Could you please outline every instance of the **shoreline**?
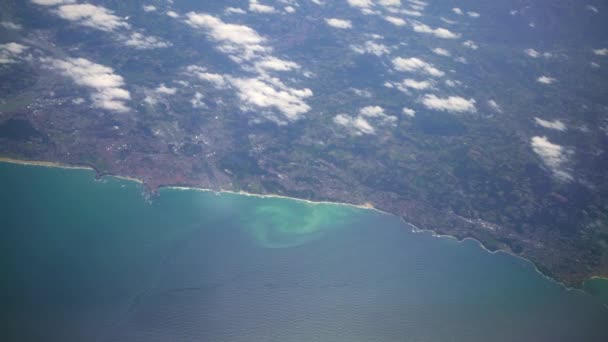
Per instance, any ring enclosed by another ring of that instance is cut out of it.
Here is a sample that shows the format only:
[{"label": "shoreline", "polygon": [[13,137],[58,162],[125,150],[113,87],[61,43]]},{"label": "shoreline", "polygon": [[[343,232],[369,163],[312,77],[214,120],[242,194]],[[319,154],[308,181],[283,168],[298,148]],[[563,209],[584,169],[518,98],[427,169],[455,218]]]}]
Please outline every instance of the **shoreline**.
[{"label": "shoreline", "polygon": [[[544,274],[535,263],[523,256],[515,254],[511,250],[499,249],[493,251],[489,249],[480,241],[472,237],[459,238],[448,234],[439,234],[430,229],[420,228],[406,221],[401,217],[375,208],[371,203],[365,203],[360,205],[342,202],[320,201],[316,201],[274,194],[256,194],[243,191],[225,190],[215,190],[208,188],[165,185],[167,186],[161,186],[156,190],[167,189],[189,191],[212,192],[220,195],[224,193],[228,194],[264,198],[273,198],[284,199],[307,203],[313,205],[332,205],[345,206],[354,208],[374,211],[383,215],[390,215],[399,219],[405,224],[411,227],[411,231],[415,233],[426,233],[437,238],[444,238],[456,240],[459,244],[467,240],[472,240],[483,250],[491,254],[496,254],[501,253],[518,258],[532,265],[533,269],[544,278],[563,287],[570,292],[572,290],[587,293],[583,288],[585,283],[591,280],[600,279],[608,281],[608,277],[596,276],[592,276],[584,280],[581,284],[580,288],[567,285],[563,282]],[[110,177],[134,182],[140,185],[145,185],[144,181],[133,177],[110,174],[100,174],[94,167],[83,165],[70,165],[54,162],[23,160],[4,157],[0,157],[0,163],[67,169],[78,170],[87,170],[95,172],[97,180],[106,177]]]},{"label": "shoreline", "polygon": [[584,281],[586,282],[592,280],[601,280],[608,281],[608,277],[596,276],[592,276],[586,280]]},{"label": "shoreline", "polygon": [[360,205],[340,202],[322,201],[315,201],[281,195],[273,194],[256,194],[243,191],[225,190],[224,189],[216,190],[205,188],[194,187],[176,186],[162,186],[158,189],[168,189],[188,191],[213,192],[219,194],[225,194],[264,198],[273,198],[284,199],[301,202],[313,205],[329,205],[344,206],[367,210],[371,210],[384,215],[392,215],[392,214],[379,210],[369,203],[362,204]]},{"label": "shoreline", "polygon": [[84,166],[69,165],[57,163],[56,162],[38,161],[21,160],[17,159],[4,157],[0,157],[0,162],[15,164],[26,165],[37,166],[52,167],[66,169],[94,170],[95,171],[92,167]]},{"label": "shoreline", "polygon": [[578,291],[583,293],[587,293],[584,289],[584,284],[588,281],[594,279],[603,279],[608,280],[608,277],[592,276],[582,282],[580,287],[569,286],[563,282],[547,275],[542,272],[535,263],[523,256],[516,254],[510,250],[504,249],[490,250],[480,241],[472,237],[466,237],[462,239],[451,235],[443,234],[439,234],[432,230],[420,228],[404,220],[403,221],[404,223],[413,226],[412,232],[431,234],[433,237],[454,240],[458,243],[463,243],[468,240],[477,244],[481,249],[489,254],[494,255],[501,253],[521,260],[531,265],[535,272],[542,276],[545,279],[562,287],[568,291]]},{"label": "shoreline", "polygon": [[[191,190],[204,192],[223,193],[229,194],[263,198],[276,198],[304,202],[308,204],[317,205],[326,204],[333,205],[346,206],[355,208],[375,211],[381,214],[392,215],[392,214],[382,211],[374,207],[371,203],[355,204],[341,202],[321,201],[315,201],[304,199],[275,194],[256,194],[243,191],[225,190],[226,189],[215,190],[210,188],[182,186],[176,185],[162,185],[157,189]],[[23,165],[49,167],[65,169],[83,170],[87,170],[95,172],[98,179],[109,177],[135,182],[141,185],[146,183],[140,179],[132,177],[110,174],[101,174],[94,168],[90,166],[78,165],[68,165],[54,162],[22,160],[12,158],[0,157],[0,162]]]}]

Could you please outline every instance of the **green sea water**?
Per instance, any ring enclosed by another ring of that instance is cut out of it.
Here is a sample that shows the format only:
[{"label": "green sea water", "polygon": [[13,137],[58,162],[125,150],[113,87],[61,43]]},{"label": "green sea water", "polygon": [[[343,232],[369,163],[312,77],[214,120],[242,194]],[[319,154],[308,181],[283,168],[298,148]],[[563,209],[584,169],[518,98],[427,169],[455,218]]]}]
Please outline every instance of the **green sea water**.
[{"label": "green sea water", "polygon": [[608,303],[608,279],[604,278],[591,278],[585,282],[583,287],[585,291],[595,296],[604,303]]},{"label": "green sea water", "polygon": [[0,315],[0,340],[5,341],[514,341],[608,341],[608,310],[597,298],[578,291],[570,291],[538,274],[528,262],[503,254],[489,254],[472,241],[463,242],[412,232],[411,228],[393,216],[347,206],[181,189],[165,189],[148,198],[138,183],[111,177],[95,180],[93,171],[52,168],[0,163],[0,293],[2,304]]}]

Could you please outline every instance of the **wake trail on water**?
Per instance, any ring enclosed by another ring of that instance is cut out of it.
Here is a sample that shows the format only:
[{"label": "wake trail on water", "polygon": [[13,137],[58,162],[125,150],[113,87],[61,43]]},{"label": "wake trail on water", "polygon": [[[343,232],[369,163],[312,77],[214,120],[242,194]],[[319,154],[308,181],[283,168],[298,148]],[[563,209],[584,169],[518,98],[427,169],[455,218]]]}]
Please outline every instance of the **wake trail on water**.
[{"label": "wake trail on water", "polygon": [[126,304],[126,308],[120,313],[114,323],[111,322],[107,334],[101,334],[94,342],[102,342],[110,340],[113,337],[120,333],[120,330],[129,320],[146,298],[152,295],[160,282],[163,272],[183,246],[187,244],[192,236],[201,232],[203,228],[202,226],[201,228],[193,229],[189,234],[175,241],[170,249],[158,263],[153,279],[147,287],[146,286],[132,297]]}]

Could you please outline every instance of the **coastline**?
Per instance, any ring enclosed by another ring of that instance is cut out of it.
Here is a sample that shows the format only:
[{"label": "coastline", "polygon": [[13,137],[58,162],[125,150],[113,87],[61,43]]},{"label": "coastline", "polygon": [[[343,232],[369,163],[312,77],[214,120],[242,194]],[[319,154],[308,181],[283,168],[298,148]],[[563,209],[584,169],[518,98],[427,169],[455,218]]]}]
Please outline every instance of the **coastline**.
[{"label": "coastline", "polygon": [[[260,194],[250,193],[243,191],[226,190],[222,189],[218,190],[207,188],[181,186],[163,185],[158,189],[169,189],[187,191],[211,192],[219,194],[225,193],[228,194],[264,198],[273,198],[284,199],[307,203],[313,205],[333,205],[344,206],[367,210],[371,210],[384,215],[390,215],[399,219],[404,223],[412,227],[412,232],[419,233],[427,233],[437,238],[444,238],[456,240],[459,244],[467,240],[471,240],[477,243],[481,249],[491,254],[503,253],[523,260],[531,264],[535,271],[544,278],[561,286],[569,291],[574,290],[586,293],[583,288],[585,283],[590,280],[597,279],[608,280],[608,277],[596,276],[592,276],[583,281],[578,288],[566,285],[565,283],[547,275],[542,272],[535,263],[521,255],[516,254],[509,249],[490,250],[480,241],[472,237],[459,238],[455,236],[444,234],[439,234],[430,229],[420,228],[406,221],[401,217],[381,210],[376,208],[370,203],[359,204],[361,205],[341,202],[321,201],[315,201],[275,194]],[[125,176],[110,174],[99,174],[97,170],[93,167],[84,165],[71,165],[54,162],[25,160],[4,157],[0,157],[0,163],[5,163],[66,169],[83,170],[89,170],[95,172],[98,176],[98,178],[109,177],[135,182],[141,185],[146,184],[141,179]]]},{"label": "coastline", "polygon": [[462,243],[467,240],[475,242],[481,249],[490,254],[495,255],[501,253],[524,261],[530,264],[537,273],[547,280],[561,286],[568,291],[578,291],[584,293],[586,293],[583,287],[586,282],[593,279],[603,279],[608,280],[608,277],[592,276],[584,281],[583,282],[580,287],[569,286],[563,282],[547,275],[541,271],[535,263],[523,256],[516,254],[509,249],[504,249],[490,250],[480,241],[472,237],[459,238],[451,235],[443,234],[439,234],[432,230],[420,228],[402,219],[404,223],[413,227],[412,232],[419,233],[424,233],[431,234],[433,237],[456,240],[457,243]]},{"label": "coastline", "polygon": [[608,281],[608,277],[596,276],[592,276],[586,280],[584,281],[586,282],[590,280],[601,280]]},{"label": "coastline", "polygon": [[[160,188],[188,191],[212,192],[221,194],[223,193],[235,195],[264,198],[273,198],[284,199],[301,202],[313,205],[333,205],[344,206],[368,210],[372,210],[385,215],[392,215],[392,214],[379,210],[369,203],[365,203],[360,205],[340,202],[322,201],[315,201],[281,195],[273,194],[256,194],[243,191],[223,190],[225,189],[216,190],[205,188],[194,187],[174,186],[163,186]],[[123,177],[117,176],[121,179]]]},{"label": "coastline", "polygon": [[[11,158],[4,157],[0,157],[0,163],[6,163],[22,165],[37,166],[57,168],[65,169],[82,170],[87,170],[92,171],[98,174],[98,171],[94,168],[90,166],[82,165],[71,165],[54,162],[41,161],[23,160]],[[119,176],[110,174],[106,175],[105,174],[100,176],[102,177],[108,176],[135,182],[139,184],[145,184],[142,180],[136,178],[125,176]]]},{"label": "coastline", "polygon": [[16,164],[38,166],[51,167],[67,169],[95,170],[91,167],[85,166],[67,165],[54,162],[40,161],[36,161],[22,160],[4,157],[0,157],[0,162]]},{"label": "coastline", "polygon": [[[216,190],[208,188],[167,185],[165,186],[160,186],[159,189],[190,190],[205,192],[223,193],[263,198],[275,198],[286,199],[295,201],[304,202],[308,204],[317,205],[325,204],[345,206],[368,210],[372,210],[385,215],[393,215],[375,208],[371,203],[365,203],[360,205],[340,202],[322,201],[315,201],[275,194],[256,194],[243,191],[223,190],[225,189]],[[23,165],[49,167],[66,169],[85,170],[93,171],[99,173],[96,169],[90,166],[76,165],[69,165],[53,162],[39,161],[21,160],[12,158],[0,157],[0,162]],[[101,174],[99,178],[110,177],[135,182],[139,184],[144,184],[144,182],[140,179],[132,177],[110,174]]]}]

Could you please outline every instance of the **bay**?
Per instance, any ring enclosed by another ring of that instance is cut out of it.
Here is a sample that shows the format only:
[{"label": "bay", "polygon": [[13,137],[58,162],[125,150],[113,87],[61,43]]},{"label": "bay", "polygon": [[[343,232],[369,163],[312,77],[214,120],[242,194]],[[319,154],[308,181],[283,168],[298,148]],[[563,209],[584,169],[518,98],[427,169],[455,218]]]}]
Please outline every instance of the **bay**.
[{"label": "bay", "polygon": [[94,171],[0,163],[0,293],[2,301],[0,340],[5,341],[514,341],[608,341],[608,309],[596,298],[580,291],[569,290],[537,273],[529,262],[502,253],[490,254],[473,241],[460,242],[417,232],[395,217],[370,210],[335,204],[316,204],[284,198],[270,198],[186,189],[166,188],[148,199],[139,183],[109,176],[95,181]]}]

